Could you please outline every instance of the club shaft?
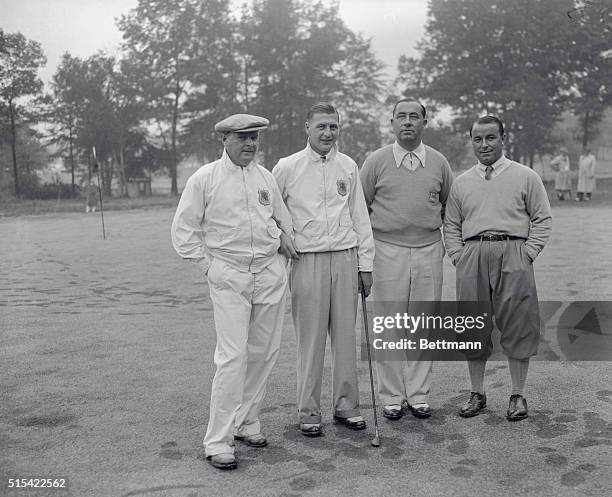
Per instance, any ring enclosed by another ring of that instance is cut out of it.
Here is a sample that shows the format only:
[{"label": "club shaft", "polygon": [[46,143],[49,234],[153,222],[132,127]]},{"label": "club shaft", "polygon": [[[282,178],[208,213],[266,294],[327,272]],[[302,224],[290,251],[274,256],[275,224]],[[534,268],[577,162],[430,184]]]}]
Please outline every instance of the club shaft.
[{"label": "club shaft", "polygon": [[363,290],[361,293],[362,307],[362,311],[364,323],[364,327],[366,338],[366,343],[369,371],[371,390],[373,409],[374,414],[375,430],[376,436],[378,436],[378,428],[377,411],[373,375],[373,370],[372,366],[370,345],[369,332],[369,326],[366,303],[366,299]]}]

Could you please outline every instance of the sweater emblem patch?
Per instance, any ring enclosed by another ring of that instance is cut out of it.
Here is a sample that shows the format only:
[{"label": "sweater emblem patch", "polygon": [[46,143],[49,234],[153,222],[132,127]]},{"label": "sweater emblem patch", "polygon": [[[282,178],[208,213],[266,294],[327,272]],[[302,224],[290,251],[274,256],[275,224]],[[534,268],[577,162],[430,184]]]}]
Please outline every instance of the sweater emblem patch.
[{"label": "sweater emblem patch", "polygon": [[270,205],[270,194],[269,190],[262,188],[258,190],[259,196],[258,195],[259,203],[262,205],[266,206]]},{"label": "sweater emblem patch", "polygon": [[338,194],[342,196],[346,196],[348,192],[348,188],[347,181],[344,179],[338,179],[336,183],[337,183],[337,190]]},{"label": "sweater emblem patch", "polygon": [[429,201],[433,203],[437,203],[438,201],[438,192],[436,191],[430,191],[429,194]]}]

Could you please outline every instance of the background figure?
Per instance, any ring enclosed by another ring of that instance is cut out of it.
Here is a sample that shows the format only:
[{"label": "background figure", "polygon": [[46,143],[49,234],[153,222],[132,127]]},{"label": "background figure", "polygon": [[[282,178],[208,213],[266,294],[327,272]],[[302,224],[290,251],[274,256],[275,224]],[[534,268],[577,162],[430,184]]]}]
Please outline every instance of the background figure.
[{"label": "background figure", "polygon": [[567,193],[568,200],[571,200],[571,182],[570,163],[567,148],[561,147],[558,155],[551,160],[550,164],[557,172],[555,178],[555,188],[558,200],[564,201]]},{"label": "background figure", "polygon": [[[435,149],[422,143],[421,136],[427,123],[425,107],[413,98],[406,98],[397,102],[393,109],[391,123],[397,141],[373,152],[365,161],[361,171],[364,193],[370,216],[375,243],[373,295],[375,315],[393,316],[397,313],[419,314],[413,302],[426,301],[441,301],[443,274],[442,263],[445,252],[440,229],[447,199],[453,180],[453,174],[447,159]],[[379,394],[383,405],[383,416],[392,420],[401,418],[407,406],[415,417],[428,418],[431,414],[429,403],[432,363],[426,350],[418,357],[407,360],[406,354],[382,353],[376,361]],[[393,330],[395,341],[406,337],[406,330]]]},{"label": "background figure", "polygon": [[315,437],[321,435],[322,416],[320,402],[326,338],[329,333],[331,345],[334,420],[355,431],[367,427],[360,413],[356,361],[356,326],[358,293],[363,287],[366,297],[370,292],[374,251],[372,233],[357,166],[351,158],[337,150],[336,144],[340,131],[339,115],[335,107],[327,103],[318,103],[309,110],[305,126],[308,142],[304,149],[288,157],[280,159],[273,172],[292,218],[295,234],[295,246],[300,258],[293,261],[290,279],[293,318],[297,344],[297,401],[300,429],[304,436]]},{"label": "background figure", "polygon": [[95,185],[90,183],[87,186],[85,190],[86,202],[86,213],[90,212],[95,212],[97,207],[99,203],[99,193],[98,189]]},{"label": "background figure", "polygon": [[581,200],[589,201],[595,188],[595,172],[596,160],[589,147],[585,147],[579,158],[579,165],[578,180],[576,201],[583,201]]}]

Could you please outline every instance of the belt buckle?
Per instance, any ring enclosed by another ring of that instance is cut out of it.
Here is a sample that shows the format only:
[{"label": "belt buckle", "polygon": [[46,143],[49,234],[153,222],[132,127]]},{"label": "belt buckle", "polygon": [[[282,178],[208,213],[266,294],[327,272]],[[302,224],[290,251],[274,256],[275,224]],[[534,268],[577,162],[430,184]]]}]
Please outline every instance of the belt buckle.
[{"label": "belt buckle", "polygon": [[481,240],[492,241],[502,241],[507,240],[509,239],[508,235],[502,234],[484,234],[482,235],[481,236]]}]

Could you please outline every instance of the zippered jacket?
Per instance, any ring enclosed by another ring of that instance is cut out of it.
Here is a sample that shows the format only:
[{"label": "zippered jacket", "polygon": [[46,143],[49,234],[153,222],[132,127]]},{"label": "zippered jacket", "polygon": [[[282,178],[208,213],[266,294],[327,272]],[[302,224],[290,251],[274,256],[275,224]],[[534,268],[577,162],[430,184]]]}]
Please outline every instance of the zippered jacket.
[{"label": "zippered jacket", "polygon": [[178,254],[185,259],[205,260],[211,257],[220,259],[241,270],[256,273],[271,263],[279,248],[281,230],[292,237],[291,218],[282,200],[280,192],[272,174],[254,161],[244,167],[234,164],[225,151],[220,159],[201,167],[189,178],[183,191],[173,220],[171,232],[173,245]]},{"label": "zippered jacket", "polygon": [[284,201],[291,215],[294,229],[294,244],[297,252],[315,252],[336,251],[357,248],[359,271],[372,271],[374,254],[374,245],[371,227],[357,165],[350,157],[337,151],[336,146],[325,156],[319,156],[308,144],[306,148],[290,156],[280,159],[272,172],[278,184]]}]

